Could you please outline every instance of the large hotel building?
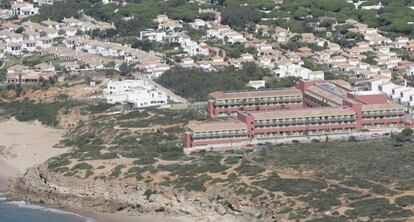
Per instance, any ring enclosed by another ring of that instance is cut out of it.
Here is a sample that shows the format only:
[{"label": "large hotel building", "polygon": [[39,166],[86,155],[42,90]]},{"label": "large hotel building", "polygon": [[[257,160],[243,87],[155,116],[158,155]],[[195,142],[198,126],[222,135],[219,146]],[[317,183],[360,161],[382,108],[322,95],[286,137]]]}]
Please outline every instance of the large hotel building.
[{"label": "large hotel building", "polygon": [[210,93],[208,101],[208,112],[209,116],[216,116],[225,113],[230,114],[239,111],[255,111],[272,110],[286,108],[298,108],[303,107],[303,100],[301,91],[294,88],[287,89],[278,89],[254,91],[221,91]]},{"label": "large hotel building", "polygon": [[349,134],[359,132],[364,129],[399,128],[405,127],[409,124],[405,116],[405,107],[388,101],[387,95],[383,93],[354,92],[348,82],[339,80],[331,81],[316,80],[306,81],[300,80],[295,88],[274,90],[252,91],[214,92],[210,94],[208,104],[208,113],[210,117],[227,114],[232,114],[238,118],[234,120],[191,122],[186,126],[186,131],[184,135],[184,148],[188,149],[195,148],[208,148],[212,147],[241,146],[254,142],[294,137]]}]

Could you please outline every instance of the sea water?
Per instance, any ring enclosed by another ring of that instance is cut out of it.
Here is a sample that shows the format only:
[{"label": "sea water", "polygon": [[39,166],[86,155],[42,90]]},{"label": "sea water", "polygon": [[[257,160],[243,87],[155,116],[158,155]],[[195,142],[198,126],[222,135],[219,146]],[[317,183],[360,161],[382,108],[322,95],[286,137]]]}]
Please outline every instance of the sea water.
[{"label": "sea water", "polygon": [[85,218],[75,214],[68,212],[47,208],[40,206],[28,204],[24,202],[8,202],[0,195],[0,222],[92,222],[93,220]]}]

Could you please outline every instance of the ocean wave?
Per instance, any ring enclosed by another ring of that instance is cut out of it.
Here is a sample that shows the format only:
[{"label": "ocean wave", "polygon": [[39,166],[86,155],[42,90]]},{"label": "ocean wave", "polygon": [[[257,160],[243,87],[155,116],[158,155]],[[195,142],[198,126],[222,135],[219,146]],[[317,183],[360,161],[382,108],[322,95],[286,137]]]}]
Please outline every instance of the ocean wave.
[{"label": "ocean wave", "polygon": [[30,204],[26,202],[22,201],[12,201],[8,202],[4,202],[4,203],[16,206],[17,207],[43,211],[57,214],[70,215],[71,215],[83,218],[86,222],[96,222],[95,220],[91,219],[75,213],[70,212],[57,209],[49,208],[37,205]]},{"label": "ocean wave", "polygon": [[4,194],[2,193],[0,193],[0,202],[2,202],[6,200],[6,198]]}]

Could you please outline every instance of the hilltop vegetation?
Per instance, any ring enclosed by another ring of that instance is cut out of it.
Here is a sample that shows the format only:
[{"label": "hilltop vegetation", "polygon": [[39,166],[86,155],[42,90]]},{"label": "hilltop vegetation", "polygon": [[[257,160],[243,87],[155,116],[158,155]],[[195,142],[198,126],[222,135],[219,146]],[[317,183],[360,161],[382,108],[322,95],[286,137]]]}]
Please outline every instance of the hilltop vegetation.
[{"label": "hilltop vegetation", "polygon": [[257,67],[254,63],[245,63],[242,69],[238,70],[233,67],[229,67],[222,70],[207,72],[199,69],[175,68],[168,71],[156,80],[157,82],[166,87],[171,89],[179,95],[195,101],[206,100],[209,93],[220,90],[239,90],[248,89],[247,83],[252,80],[270,79],[267,85],[269,88],[290,87],[294,85],[297,79],[298,78],[291,77],[276,79],[272,78],[269,70]]},{"label": "hilltop vegetation", "polygon": [[[366,24],[370,27],[378,28],[392,36],[404,35],[413,37],[414,24],[409,23],[414,20],[414,10],[410,9],[414,4],[411,0],[374,0],[366,1],[357,9],[345,0],[285,0],[281,9],[276,9],[273,0],[218,0],[210,1],[214,4],[198,4],[189,2],[185,0],[172,0],[168,1],[152,0],[128,1],[126,7],[113,4],[103,4],[93,0],[65,0],[54,5],[41,8],[39,15],[31,19],[46,20],[44,19],[60,20],[64,17],[79,17],[82,11],[100,21],[113,22],[116,26],[116,30],[111,30],[102,36],[111,37],[117,34],[124,36],[138,35],[139,31],[156,26],[152,21],[157,15],[165,13],[172,19],[190,22],[197,18],[204,18],[212,15],[198,14],[198,8],[215,8],[222,12],[223,22],[238,30],[248,30],[263,18],[277,18],[272,23],[290,28],[294,32],[316,32],[307,24],[311,22],[320,22],[328,26],[336,22],[340,23],[351,18]],[[362,6],[376,5],[380,1],[384,7],[379,10],[361,10]],[[127,21],[123,20],[124,17],[132,17]],[[291,18],[286,21],[286,17]],[[262,12],[267,11],[271,13]]]}]

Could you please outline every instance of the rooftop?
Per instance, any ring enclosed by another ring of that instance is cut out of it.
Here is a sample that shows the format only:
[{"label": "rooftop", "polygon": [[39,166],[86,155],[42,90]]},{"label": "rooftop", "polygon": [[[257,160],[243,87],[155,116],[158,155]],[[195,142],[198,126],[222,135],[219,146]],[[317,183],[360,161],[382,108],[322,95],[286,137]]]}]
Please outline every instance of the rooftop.
[{"label": "rooftop", "polygon": [[313,85],[314,86],[310,86],[306,91],[317,95],[327,99],[339,105],[342,105],[344,97],[334,94],[321,88],[317,86]]},{"label": "rooftop", "polygon": [[212,131],[233,130],[243,130],[247,129],[247,128],[246,124],[240,121],[236,120],[228,120],[226,121],[209,121],[211,122],[203,121],[190,121],[190,122],[187,126],[187,128],[191,130],[193,132],[201,132]]},{"label": "rooftop", "polygon": [[363,105],[362,107],[362,111],[369,111],[386,110],[405,110],[405,107],[402,105],[395,103],[384,103],[382,104],[377,104]]},{"label": "rooftop", "polygon": [[293,88],[288,88],[284,89],[273,89],[261,90],[253,91],[255,90],[245,91],[218,91],[208,94],[212,97],[216,99],[235,99],[256,98],[265,97],[286,96],[300,96],[302,95],[300,90]]},{"label": "rooftop", "polygon": [[254,112],[248,113],[254,116],[255,120],[259,120],[280,119],[296,118],[315,117],[323,117],[343,115],[355,115],[356,113],[352,110],[350,108],[338,107],[326,107],[322,108],[314,108],[300,109],[280,110],[265,112]]}]

